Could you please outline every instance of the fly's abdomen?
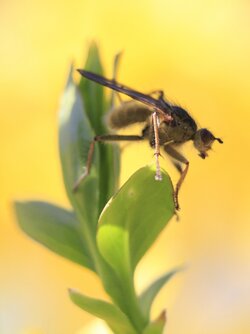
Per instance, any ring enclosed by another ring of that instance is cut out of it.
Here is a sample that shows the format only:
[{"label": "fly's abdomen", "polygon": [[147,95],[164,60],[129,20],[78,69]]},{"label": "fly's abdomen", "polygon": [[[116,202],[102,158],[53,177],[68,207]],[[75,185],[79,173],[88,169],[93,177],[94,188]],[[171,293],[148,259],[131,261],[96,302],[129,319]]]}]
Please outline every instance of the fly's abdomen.
[{"label": "fly's abdomen", "polygon": [[143,123],[147,121],[152,112],[149,108],[140,103],[133,101],[129,101],[123,103],[111,110],[109,114],[107,116],[107,121],[109,126],[114,129],[119,129],[137,123]]}]

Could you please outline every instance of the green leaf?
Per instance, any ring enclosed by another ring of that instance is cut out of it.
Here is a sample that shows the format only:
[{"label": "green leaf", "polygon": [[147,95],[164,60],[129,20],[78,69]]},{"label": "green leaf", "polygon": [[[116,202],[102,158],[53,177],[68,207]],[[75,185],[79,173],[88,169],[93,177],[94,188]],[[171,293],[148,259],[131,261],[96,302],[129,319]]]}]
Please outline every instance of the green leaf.
[{"label": "green leaf", "polygon": [[124,297],[124,301],[127,305],[127,314],[136,326],[137,329],[143,329],[148,320],[141,312],[139,302],[134,291],[133,274],[135,267],[138,262],[155,240],[174,213],[173,188],[169,176],[163,171],[163,181],[155,181],[155,169],[147,166],[137,171],[123,186],[105,207],[100,217],[97,238],[97,242],[100,252],[109,265],[112,267],[120,281],[121,287],[121,293]]},{"label": "green leaf", "polygon": [[[122,55],[122,52],[120,52],[116,54],[114,58],[113,67],[113,77],[112,75],[113,80],[117,80],[118,66],[119,68],[120,59]],[[113,89],[111,92],[110,104],[110,108],[113,108],[115,104],[115,97],[117,93]]]},{"label": "green leaf", "polygon": [[147,166],[139,170],[133,175],[129,179],[107,205],[102,213],[97,237],[98,246],[102,255],[118,274],[122,280],[125,273],[131,274],[141,258],[153,243],[174,213],[175,211],[173,197],[173,189],[171,181],[168,175],[162,170],[163,181],[155,181],[155,169]]},{"label": "green leaf", "polygon": [[[99,174],[99,187],[100,191],[99,196],[99,215],[106,203],[117,189],[120,166],[119,161],[119,150],[117,145],[111,143],[107,144],[101,143],[102,144],[96,143],[95,146],[99,148],[100,159]],[[81,76],[79,87],[83,100],[85,109],[92,127],[96,135],[102,135],[108,133],[108,130],[105,123],[105,113],[110,110],[110,103],[106,103],[104,96],[104,87]],[[84,68],[92,72],[103,75],[103,71],[99,51],[96,44],[92,43],[90,46],[86,63]],[[115,58],[114,71],[116,71],[118,60]]]},{"label": "green leaf", "polygon": [[[96,134],[103,134],[105,131],[105,127],[103,121],[103,116],[105,111],[104,104],[104,98],[103,87],[83,77],[82,76],[79,84],[79,88],[83,98],[85,108],[92,127]],[[89,48],[88,57],[87,55],[87,60],[84,67],[85,69],[101,75],[103,75],[103,70],[100,57],[98,48],[96,44],[92,42]]]},{"label": "green leaf", "polygon": [[51,204],[45,202],[33,201],[29,201],[25,202],[14,202],[18,222],[21,229],[33,239],[54,252],[66,258],[92,270],[94,270],[93,264],[88,254],[86,246],[81,238],[79,231],[79,224],[74,214],[71,212]]},{"label": "green leaf", "polygon": [[89,232],[84,234],[91,233],[93,239],[95,237],[96,227],[98,216],[99,182],[97,173],[98,165],[98,147],[95,147],[94,155],[90,174],[83,180],[77,192],[73,194],[73,186],[82,174],[87,163],[88,151],[93,137],[93,133],[83,107],[81,96],[72,78],[72,69],[71,69],[66,87],[61,102],[59,120],[60,125],[59,136],[59,141],[60,155],[65,186],[69,198],[79,217],[83,223],[84,227],[88,226]]},{"label": "green leaf", "polygon": [[[100,144],[101,167],[100,170],[101,179],[100,188],[102,191],[103,196],[100,199],[100,213],[106,203],[115,192],[117,191],[119,183],[120,165],[120,149],[117,143],[107,143],[106,145]],[[114,96],[115,92],[111,90],[109,101],[105,105],[105,111],[108,112],[114,107]],[[115,78],[117,74],[119,61],[120,60],[121,52],[115,56],[113,66],[113,78]],[[104,122],[105,129],[105,133],[107,132],[106,125]]]},{"label": "green leaf", "polygon": [[[95,155],[92,164],[91,173],[82,182],[80,187],[76,193],[72,193],[73,185],[82,173],[86,164],[90,144],[94,137],[94,133],[91,128],[89,120],[82,102],[82,97],[72,78],[72,68],[68,80],[62,100],[60,115],[60,131],[59,135],[60,153],[64,179],[65,184],[68,196],[76,212],[77,217],[81,224],[81,234],[95,265],[95,269],[104,281],[105,290],[111,295],[114,300],[119,301],[120,306],[124,304],[122,298],[119,294],[120,288],[120,282],[118,282],[112,269],[102,259],[97,249],[96,242],[96,227],[100,210],[104,205],[109,197],[110,187],[105,185],[109,184],[113,171],[113,166],[110,162],[116,163],[112,157],[113,146],[106,145],[101,144],[103,150],[99,150],[99,145],[95,145]],[[89,95],[85,95],[89,100],[90,105],[95,102],[95,94]],[[98,53],[90,52],[90,57],[87,62],[94,64],[96,63],[92,58]],[[102,160],[99,157],[100,151],[103,156]],[[99,167],[99,160],[103,161]]]},{"label": "green leaf", "polygon": [[100,300],[87,297],[72,289],[69,289],[70,298],[75,304],[84,310],[106,321],[112,330],[117,334],[135,334],[137,333],[130,322],[126,315],[115,306],[105,301]]},{"label": "green leaf", "polygon": [[[106,148],[106,154],[108,157],[107,162],[107,166],[103,172],[104,177],[105,177],[105,173],[109,173],[108,182],[109,180],[108,186],[109,192],[108,190],[107,199],[109,199],[118,189],[119,184],[120,164],[120,150],[119,145],[115,144],[117,143],[112,143],[112,145],[106,145],[105,150]],[[113,68],[113,78],[116,79],[117,74],[121,56],[121,52],[117,54],[116,54],[114,59]],[[114,101],[116,92],[112,90],[111,91],[110,98],[107,105],[107,109],[108,111],[112,109],[115,105]],[[103,207],[100,208],[103,209]]]},{"label": "green leaf", "polygon": [[139,298],[141,307],[145,316],[149,318],[149,315],[152,303],[162,287],[178,272],[183,269],[181,268],[176,268],[162,276],[156,280],[152,283],[151,283],[149,287],[145,289],[145,291],[141,294]]},{"label": "green leaf", "polygon": [[158,319],[157,319],[153,322],[148,325],[143,332],[143,334],[163,334],[164,329],[165,325],[166,319],[165,311],[164,310]]}]

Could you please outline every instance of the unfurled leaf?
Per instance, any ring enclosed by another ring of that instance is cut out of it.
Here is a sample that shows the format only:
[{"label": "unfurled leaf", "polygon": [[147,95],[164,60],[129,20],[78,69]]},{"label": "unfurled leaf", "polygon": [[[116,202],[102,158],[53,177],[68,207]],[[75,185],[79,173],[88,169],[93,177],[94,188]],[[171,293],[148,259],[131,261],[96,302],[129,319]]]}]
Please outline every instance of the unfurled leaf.
[{"label": "unfurled leaf", "polygon": [[[106,113],[105,107],[104,94],[103,90],[103,86],[97,84],[83,77],[82,76],[79,85],[79,87],[84,103],[85,108],[91,125],[93,129],[96,134],[103,134],[105,131],[105,126],[103,122],[103,118],[105,111]],[[100,57],[99,51],[97,46],[95,43],[91,43],[88,54],[86,62],[84,68],[85,69],[98,74],[103,75],[103,70]]]},{"label": "unfurled leaf", "polygon": [[[120,61],[122,54],[122,52],[120,52],[116,54],[114,58],[113,67],[113,74],[112,79],[117,81],[118,68],[119,66]],[[111,92],[110,104],[110,108],[113,108],[115,104],[115,97],[117,94],[118,93],[113,90]]]},{"label": "unfurled leaf", "polygon": [[135,330],[127,317],[123,312],[119,310],[119,308],[105,301],[88,297],[72,289],[69,289],[70,298],[75,304],[84,310],[106,321],[106,322],[110,327],[116,334],[138,334]]},{"label": "unfurled leaf", "polygon": [[143,328],[147,321],[147,317],[142,313],[134,290],[133,275],[135,267],[138,262],[155,240],[174,213],[173,188],[170,180],[167,174],[163,171],[163,181],[155,181],[155,168],[145,167],[135,173],[123,186],[105,207],[101,215],[99,223],[99,228],[97,236],[97,242],[100,252],[109,265],[112,267],[120,281],[121,291],[125,302],[129,306],[127,310],[129,317],[138,328]]},{"label": "unfurled leaf", "polygon": [[71,69],[68,80],[61,102],[59,119],[60,123],[59,136],[60,155],[63,173],[64,181],[68,196],[72,204],[79,216],[84,229],[89,229],[87,233],[91,233],[93,239],[95,235],[98,215],[99,187],[99,178],[97,172],[99,168],[98,155],[98,147],[95,147],[91,170],[90,174],[80,183],[78,189],[74,194],[73,189],[74,185],[86,168],[88,155],[90,144],[93,138],[93,133],[87,116],[84,110],[81,96],[73,80]]},{"label": "unfurled leaf", "polygon": [[[98,208],[100,213],[107,202],[117,189],[119,180],[120,162],[120,153],[117,144],[112,143],[96,143],[94,148],[99,148],[100,165],[99,166],[99,201]],[[110,111],[111,105],[109,101],[104,99],[104,91],[103,86],[96,83],[83,77],[80,78],[79,89],[83,98],[84,110],[85,110],[91,125],[94,131],[95,135],[103,135],[109,132],[106,125],[105,118],[105,114]],[[84,69],[98,74],[103,75],[103,71],[99,51],[96,43],[91,43],[88,55]],[[114,63],[114,73],[117,69],[117,56]]]},{"label": "unfurled leaf", "polygon": [[169,177],[163,170],[163,181],[155,181],[155,170],[150,167],[144,167],[131,176],[130,178],[106,206],[100,218],[100,224],[97,236],[98,246],[104,258],[113,268],[121,279],[125,273],[132,275],[135,267],[138,262],[155,240],[174,213],[173,188]]},{"label": "unfurled leaf", "polygon": [[54,252],[66,258],[90,269],[94,271],[94,267],[85,244],[82,239],[79,230],[80,226],[75,216],[72,212],[45,202],[31,201],[25,202],[15,202],[15,209],[19,225],[24,232],[37,241]]}]

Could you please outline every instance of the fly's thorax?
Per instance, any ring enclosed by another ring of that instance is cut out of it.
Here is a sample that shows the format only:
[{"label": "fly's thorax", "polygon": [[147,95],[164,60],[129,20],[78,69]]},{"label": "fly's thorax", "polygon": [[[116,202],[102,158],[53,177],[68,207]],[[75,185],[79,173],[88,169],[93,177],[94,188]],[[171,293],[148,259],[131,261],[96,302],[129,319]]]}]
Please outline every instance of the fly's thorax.
[{"label": "fly's thorax", "polygon": [[136,123],[142,123],[147,121],[150,116],[151,116],[152,112],[150,108],[138,102],[134,101],[128,101],[122,103],[118,106],[114,107],[107,115],[107,122],[110,127],[114,129],[120,129]]},{"label": "fly's thorax", "polygon": [[196,123],[195,122],[189,114],[182,108],[178,106],[174,106],[172,107],[173,111],[173,120],[169,121],[165,121],[161,122],[159,130],[159,133],[160,141],[167,139],[166,141],[170,141],[170,140],[176,143],[183,143],[193,138],[194,134],[196,133],[197,127]]}]

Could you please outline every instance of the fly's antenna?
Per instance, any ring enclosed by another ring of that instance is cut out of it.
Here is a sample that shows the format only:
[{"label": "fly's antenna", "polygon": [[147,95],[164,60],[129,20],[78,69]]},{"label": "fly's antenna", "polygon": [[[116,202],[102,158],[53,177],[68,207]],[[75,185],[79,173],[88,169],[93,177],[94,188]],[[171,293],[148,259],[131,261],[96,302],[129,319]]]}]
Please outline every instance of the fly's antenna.
[{"label": "fly's antenna", "polygon": [[220,143],[223,144],[223,143],[222,139],[218,138],[213,138],[216,140]]}]

